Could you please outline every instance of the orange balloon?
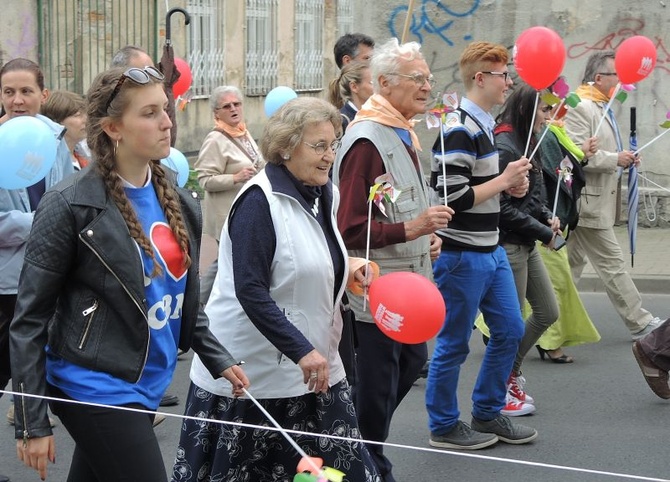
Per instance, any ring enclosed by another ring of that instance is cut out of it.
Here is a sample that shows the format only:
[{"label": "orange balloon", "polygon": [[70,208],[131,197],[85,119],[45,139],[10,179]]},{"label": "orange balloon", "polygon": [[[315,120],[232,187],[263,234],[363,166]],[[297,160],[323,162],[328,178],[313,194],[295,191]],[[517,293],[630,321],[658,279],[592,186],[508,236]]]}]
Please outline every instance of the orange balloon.
[{"label": "orange balloon", "polygon": [[379,329],[392,339],[402,343],[415,344],[424,342],[435,336],[443,325],[446,313],[446,307],[443,297],[434,283],[425,277],[415,273],[405,272],[393,272],[380,277],[371,284],[369,288],[370,309],[373,318]]},{"label": "orange balloon", "polygon": [[[355,279],[354,281],[347,285],[347,287],[351,292],[351,293],[355,295],[362,296],[365,291],[363,286],[361,282]],[[375,280],[379,277],[380,273],[380,269],[377,263],[370,261],[368,269],[372,272],[373,280]]]}]

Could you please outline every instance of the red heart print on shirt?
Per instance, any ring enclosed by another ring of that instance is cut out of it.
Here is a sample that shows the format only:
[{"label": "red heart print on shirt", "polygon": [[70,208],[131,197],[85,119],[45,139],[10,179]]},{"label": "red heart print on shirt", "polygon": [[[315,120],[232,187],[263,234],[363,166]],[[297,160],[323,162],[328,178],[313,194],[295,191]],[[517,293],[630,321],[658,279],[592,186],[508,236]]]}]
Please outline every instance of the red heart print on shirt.
[{"label": "red heart print on shirt", "polygon": [[184,259],[183,254],[174,234],[167,223],[159,222],[152,225],[150,237],[157,257],[162,261],[162,263],[173,280],[178,281],[185,276],[187,270],[184,264]]}]

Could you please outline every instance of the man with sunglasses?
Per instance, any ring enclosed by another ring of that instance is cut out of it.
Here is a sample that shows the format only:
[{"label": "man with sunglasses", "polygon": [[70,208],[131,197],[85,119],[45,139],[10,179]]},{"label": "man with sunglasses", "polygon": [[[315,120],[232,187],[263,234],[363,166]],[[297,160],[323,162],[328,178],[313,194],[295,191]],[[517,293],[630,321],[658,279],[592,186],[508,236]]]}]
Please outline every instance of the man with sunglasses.
[{"label": "man with sunglasses", "polygon": [[[500,412],[506,404],[507,384],[524,330],[513,274],[504,248],[499,245],[498,228],[500,212],[499,194],[504,191],[522,198],[528,191],[527,175],[531,165],[525,157],[511,162],[499,174],[499,158],[493,135],[494,120],[490,113],[493,108],[504,103],[506,94],[512,82],[507,69],[507,47],[487,42],[472,42],[463,52],[460,59],[460,71],[466,90],[458,111],[460,123],[439,135],[433,148],[431,184],[434,205],[449,204],[456,212],[448,227],[438,231],[442,244],[442,251],[434,266],[434,277],[447,305],[447,315],[443,326],[437,337],[428,375],[426,390],[426,407],[429,415],[430,445],[439,448],[473,450],[484,448],[500,441],[512,444],[528,443],[537,437],[537,430],[513,422]],[[469,352],[468,345],[478,309],[485,315],[491,334],[472,395],[473,404],[471,424],[461,421],[456,396],[460,369]]]},{"label": "man with sunglasses", "polygon": [[569,109],[565,117],[565,127],[568,134],[578,146],[593,136],[604,115],[605,119],[598,133],[597,140],[598,150],[583,167],[586,183],[582,191],[580,202],[579,224],[568,237],[567,246],[570,266],[575,283],[579,281],[588,258],[604,285],[609,298],[631,334],[633,340],[640,339],[659,326],[663,322],[643,308],[641,297],[630,275],[626,270],[623,254],[613,229],[617,206],[616,196],[618,179],[621,171],[631,166],[639,166],[640,160],[632,151],[624,149],[617,121],[612,110],[607,107],[611,96],[619,81],[616,72],[613,51],[602,51],[592,55],[588,58],[582,83],[576,92],[582,100],[575,108]]},{"label": "man with sunglasses", "polygon": [[[431,90],[435,82],[416,42],[399,45],[397,39],[392,39],[375,50],[370,64],[375,92],[363,106],[348,127],[333,167],[333,181],[340,186],[341,202],[338,212],[338,224],[350,256],[366,257],[368,209],[366,201],[370,189],[381,175],[390,175],[388,181],[400,193],[395,202],[382,201],[384,211],[373,205],[370,233],[370,259],[378,263],[382,274],[392,271],[410,271],[432,278],[431,260],[439,254],[440,242],[433,232],[446,226],[453,210],[444,206],[429,207],[428,190],[417,152],[420,148],[411,120],[414,116],[425,113]],[[374,323],[369,310],[363,308],[363,297],[349,292],[349,299],[356,316],[355,329],[358,342],[356,353],[357,383],[354,389],[354,400],[362,438],[382,442],[387,438],[393,413],[408,392],[427,359],[427,343],[405,344],[391,340]],[[385,482],[393,482],[392,464],[384,454],[382,445],[370,444],[368,448]]]}]

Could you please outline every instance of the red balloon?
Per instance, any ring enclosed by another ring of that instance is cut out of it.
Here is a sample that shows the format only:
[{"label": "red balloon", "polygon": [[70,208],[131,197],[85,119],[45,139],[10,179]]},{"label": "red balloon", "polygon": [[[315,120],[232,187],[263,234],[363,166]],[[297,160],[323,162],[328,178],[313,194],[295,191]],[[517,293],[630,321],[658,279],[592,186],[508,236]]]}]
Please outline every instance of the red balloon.
[{"label": "red balloon", "polygon": [[409,272],[393,272],[377,278],[369,287],[370,308],[372,316],[380,330],[393,340],[403,343],[414,344],[425,342],[435,336],[443,325],[446,313],[446,307],[441,294],[433,282],[418,274]]},{"label": "red balloon", "polygon": [[657,50],[653,42],[649,38],[642,36],[633,36],[622,42],[617,49],[615,55],[615,67],[619,80],[623,84],[632,84],[640,81],[647,77],[655,67],[657,59]]},{"label": "red balloon", "polygon": [[546,89],[559,77],[565,64],[566,56],[566,50],[562,39],[556,32],[546,27],[537,26],[528,29],[521,33],[515,44],[513,54],[514,66],[519,76],[529,85],[538,90]]},{"label": "red balloon", "polygon": [[192,73],[190,68],[186,61],[180,58],[175,57],[174,61],[176,69],[180,72],[180,76],[173,86],[173,94],[175,99],[180,96],[184,94],[191,87],[192,81]]}]

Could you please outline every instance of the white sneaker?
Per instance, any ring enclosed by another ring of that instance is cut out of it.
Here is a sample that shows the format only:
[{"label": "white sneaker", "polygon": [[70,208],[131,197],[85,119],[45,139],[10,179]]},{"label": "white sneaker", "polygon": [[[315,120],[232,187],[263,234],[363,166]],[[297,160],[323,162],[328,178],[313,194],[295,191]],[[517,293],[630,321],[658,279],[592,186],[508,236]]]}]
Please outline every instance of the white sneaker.
[{"label": "white sneaker", "polygon": [[633,341],[639,340],[640,339],[647,335],[660,326],[665,322],[658,317],[654,317],[647,325],[647,326],[638,332],[632,334],[631,336]]}]

